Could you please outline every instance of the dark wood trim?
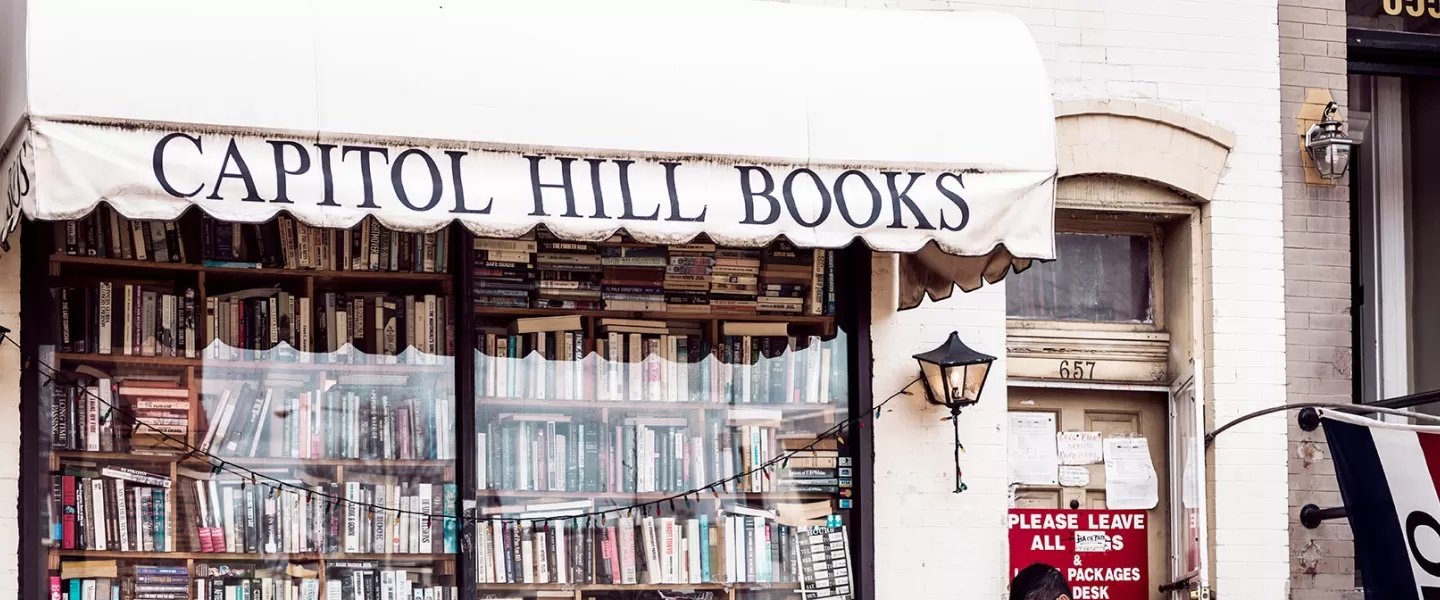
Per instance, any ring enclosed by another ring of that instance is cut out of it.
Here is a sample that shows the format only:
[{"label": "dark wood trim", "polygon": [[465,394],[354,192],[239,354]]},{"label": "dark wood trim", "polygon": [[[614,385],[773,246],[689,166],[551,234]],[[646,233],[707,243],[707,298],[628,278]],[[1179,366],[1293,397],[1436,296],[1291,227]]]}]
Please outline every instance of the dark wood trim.
[{"label": "dark wood trim", "polygon": [[[477,454],[476,443],[475,345],[473,298],[472,234],[467,228],[451,223],[451,264],[454,277],[453,306],[456,311],[455,328],[456,408],[457,466],[456,481],[460,491],[460,514],[466,515],[465,506],[474,505],[478,486],[475,459]],[[463,564],[457,570],[457,584],[461,600],[474,600],[477,594],[474,560],[462,560]],[[460,557],[474,557],[474,524],[462,519],[459,544]]]},{"label": "dark wood trim", "polygon": [[1349,73],[1356,74],[1386,76],[1440,77],[1440,67],[1380,62],[1352,61],[1348,63]]},{"label": "dark wood trim", "polygon": [[[841,290],[838,319],[847,335],[849,362],[850,415],[860,417],[873,410],[873,366],[871,340],[872,290],[871,250],[861,242],[840,251],[839,270],[836,287]],[[849,436],[855,470],[854,505],[850,511],[852,562],[859,599],[872,600],[876,597],[874,563],[874,429],[873,425],[852,429]]]},{"label": "dark wood trim", "polygon": [[1349,231],[1351,308],[1349,312],[1351,319],[1352,367],[1351,374],[1352,403],[1363,403],[1365,398],[1363,390],[1367,366],[1362,354],[1364,334],[1365,294],[1362,270],[1361,226],[1360,213],[1362,176],[1369,175],[1363,173],[1364,161],[1360,159],[1369,154],[1363,146],[1359,152],[1351,151],[1352,158],[1348,174],[1349,192],[1349,204],[1348,209]]},{"label": "dark wood trim", "polygon": [[1440,35],[1427,33],[1392,31],[1352,27],[1347,30],[1347,45],[1348,71],[1353,74],[1440,77],[1440,43]]},{"label": "dark wood trim", "polygon": [[1351,27],[1347,31],[1347,43],[1348,47],[1374,51],[1421,53],[1440,53],[1440,35],[1424,33]]},{"label": "dark wood trim", "polygon": [[[46,600],[49,596],[49,556],[46,545],[51,520],[47,497],[51,489],[48,470],[49,430],[45,425],[48,421],[42,410],[40,368],[37,364],[26,365],[25,358],[36,356],[40,344],[52,344],[54,310],[50,310],[48,257],[53,229],[47,224],[24,221],[21,228],[20,316],[24,325],[18,328],[21,348],[20,391],[20,458],[19,505],[19,589],[16,597],[27,600]],[[0,348],[0,352],[14,352],[14,348]]]}]

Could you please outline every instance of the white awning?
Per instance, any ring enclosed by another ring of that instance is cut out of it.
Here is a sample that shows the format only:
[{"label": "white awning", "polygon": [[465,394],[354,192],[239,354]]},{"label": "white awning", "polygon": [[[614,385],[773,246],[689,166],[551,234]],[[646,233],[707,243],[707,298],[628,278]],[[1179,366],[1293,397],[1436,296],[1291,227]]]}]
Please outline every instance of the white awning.
[{"label": "white awning", "polygon": [[369,214],[397,229],[434,230],[456,220],[481,235],[518,235],[541,223],[562,236],[596,240],[623,229],[643,241],[676,242],[704,233],[721,244],[759,245],[782,234],[798,245],[839,247],[858,237],[879,251],[916,252],[928,244],[979,265],[1053,258],[1055,152],[1052,103],[1041,59],[1022,23],[999,14],[820,8],[758,1],[439,0],[425,3],[370,0],[128,0],[49,0],[12,5],[0,49],[22,49],[0,59],[0,132],[11,130],[5,153],[10,230],[20,217],[70,220],[104,202],[134,218],[173,218],[193,206],[225,220],[261,222],[282,211],[315,226],[350,226]]}]

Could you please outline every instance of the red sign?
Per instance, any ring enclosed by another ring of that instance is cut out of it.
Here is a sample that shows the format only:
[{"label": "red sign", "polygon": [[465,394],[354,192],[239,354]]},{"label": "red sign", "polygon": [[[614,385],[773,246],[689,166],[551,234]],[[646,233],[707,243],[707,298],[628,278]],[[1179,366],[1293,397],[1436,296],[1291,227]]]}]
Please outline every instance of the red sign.
[{"label": "red sign", "polygon": [[1145,511],[1122,510],[1010,509],[1009,517],[1010,563],[1013,575],[1026,566],[1038,562],[1054,566],[1064,573],[1076,600],[1147,600],[1151,595],[1148,586],[1147,516]]}]

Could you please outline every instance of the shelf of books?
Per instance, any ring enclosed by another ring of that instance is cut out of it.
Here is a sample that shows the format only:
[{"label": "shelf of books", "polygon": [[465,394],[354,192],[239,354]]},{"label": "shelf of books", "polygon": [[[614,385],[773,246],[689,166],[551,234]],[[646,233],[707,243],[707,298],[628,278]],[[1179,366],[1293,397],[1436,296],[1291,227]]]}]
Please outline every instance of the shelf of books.
[{"label": "shelf of books", "polygon": [[835,254],[777,242],[760,249],[730,249],[703,242],[661,247],[618,236],[596,243],[561,241],[540,230],[517,240],[475,238],[455,227],[433,233],[396,232],[368,219],[347,230],[314,229],[283,215],[262,225],[222,223],[193,212],[174,222],[129,220],[103,208],[85,219],[57,224],[48,275],[56,330],[39,357],[57,370],[40,392],[50,449],[49,564],[54,600],[413,600],[570,598],[574,600],[801,600],[801,539],[810,528],[846,525],[854,486],[849,450],[833,434],[849,417],[847,334],[836,321]]},{"label": "shelf of books", "polygon": [[367,598],[457,599],[458,520],[460,497],[456,476],[455,316],[448,232],[400,233],[368,220],[350,230],[315,229],[283,216],[263,225],[234,225],[192,213],[175,222],[128,220],[104,208],[84,219],[57,224],[50,267],[57,333],[42,360],[58,370],[41,395],[49,404],[51,493],[51,597],[62,600],[305,600]]},{"label": "shelf of books", "polygon": [[[474,578],[482,598],[573,597],[577,599],[706,598],[800,598],[796,530],[843,519],[853,490],[850,460],[835,437],[818,438],[848,417],[846,337],[834,326],[834,253],[799,249],[778,242],[765,249],[728,249],[705,243],[658,247],[618,236],[596,244],[559,240],[541,231],[525,239],[474,239],[476,500]],[[795,455],[760,470],[779,456]]]}]

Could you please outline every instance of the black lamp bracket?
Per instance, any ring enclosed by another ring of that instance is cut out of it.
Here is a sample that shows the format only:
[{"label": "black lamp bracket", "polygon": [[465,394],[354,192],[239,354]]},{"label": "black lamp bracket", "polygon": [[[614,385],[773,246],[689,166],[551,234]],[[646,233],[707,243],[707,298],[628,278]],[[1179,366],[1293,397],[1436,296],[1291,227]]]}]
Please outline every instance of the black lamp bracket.
[{"label": "black lamp bracket", "polygon": [[1338,103],[1334,101],[1329,101],[1325,107],[1322,114],[1321,122],[1337,122],[1333,117],[1338,111]]}]

